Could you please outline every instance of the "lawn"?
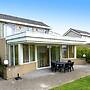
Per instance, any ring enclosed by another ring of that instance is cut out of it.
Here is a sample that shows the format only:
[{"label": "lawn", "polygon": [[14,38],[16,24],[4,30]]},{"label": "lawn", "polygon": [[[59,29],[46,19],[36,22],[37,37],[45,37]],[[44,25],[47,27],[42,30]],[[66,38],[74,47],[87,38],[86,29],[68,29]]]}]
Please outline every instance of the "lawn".
[{"label": "lawn", "polygon": [[90,76],[86,76],[86,77],[81,78],[72,82],[59,86],[51,89],[49,90],[90,90]]}]

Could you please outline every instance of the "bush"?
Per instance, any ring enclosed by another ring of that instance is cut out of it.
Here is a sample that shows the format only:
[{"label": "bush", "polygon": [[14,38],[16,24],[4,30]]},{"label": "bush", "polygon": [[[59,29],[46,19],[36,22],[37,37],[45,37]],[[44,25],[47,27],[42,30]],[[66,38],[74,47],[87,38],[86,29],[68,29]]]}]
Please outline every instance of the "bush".
[{"label": "bush", "polygon": [[83,58],[83,54],[87,55],[86,56],[86,60],[89,64],[90,60],[90,47],[86,46],[78,46],[77,49],[77,58]]},{"label": "bush", "polygon": [[3,77],[3,71],[5,66],[1,64],[0,65],[0,77]]}]

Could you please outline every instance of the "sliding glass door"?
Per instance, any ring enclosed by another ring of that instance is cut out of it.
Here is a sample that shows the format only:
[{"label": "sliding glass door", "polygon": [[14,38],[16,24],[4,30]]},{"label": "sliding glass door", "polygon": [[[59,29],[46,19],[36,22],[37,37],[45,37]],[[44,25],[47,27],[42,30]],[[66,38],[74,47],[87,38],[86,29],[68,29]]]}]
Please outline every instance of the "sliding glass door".
[{"label": "sliding glass door", "polygon": [[54,61],[60,61],[60,46],[52,46],[51,51],[51,60]]},{"label": "sliding glass door", "polygon": [[48,48],[45,46],[38,46],[37,49],[37,56],[38,64],[38,68],[45,67],[49,66],[49,48]]}]

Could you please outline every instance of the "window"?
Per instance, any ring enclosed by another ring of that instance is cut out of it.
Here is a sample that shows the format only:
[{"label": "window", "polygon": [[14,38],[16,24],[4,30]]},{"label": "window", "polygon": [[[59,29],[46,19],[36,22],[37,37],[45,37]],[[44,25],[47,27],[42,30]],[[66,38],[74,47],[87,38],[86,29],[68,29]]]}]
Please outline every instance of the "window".
[{"label": "window", "polygon": [[10,46],[10,52],[9,50],[10,54],[11,65],[14,65],[13,60],[13,46]]},{"label": "window", "polygon": [[71,46],[70,44],[69,49],[69,58],[74,58],[74,46]]},{"label": "window", "polygon": [[[15,65],[13,64],[18,65],[18,45],[15,45],[14,50],[13,47],[14,46],[10,45],[10,52],[9,50],[10,54],[11,65]],[[14,56],[15,58],[15,64],[14,61]],[[14,51],[15,53],[13,53]],[[15,56],[13,55],[15,54]]]},{"label": "window", "polygon": [[30,45],[30,61],[35,61],[35,46],[34,45]]},{"label": "window", "polygon": [[15,45],[15,65],[18,65],[18,45]]},{"label": "window", "polygon": [[72,45],[62,45],[62,58],[74,58],[74,46]]},{"label": "window", "polygon": [[62,58],[68,58],[68,46],[66,45],[62,45]]},{"label": "window", "polygon": [[55,46],[52,46],[51,51],[51,60],[54,61],[55,60],[56,61],[60,61],[60,47],[58,46],[59,47]]},{"label": "window", "polygon": [[25,63],[29,62],[29,49],[27,44],[23,44],[23,63]]},{"label": "window", "polygon": [[45,46],[38,46],[37,49],[37,58],[38,64],[38,68],[42,67],[46,67],[49,66],[49,49]]},{"label": "window", "polygon": [[29,27],[27,26],[20,25],[16,25],[16,27],[15,31],[17,32],[29,30]]}]

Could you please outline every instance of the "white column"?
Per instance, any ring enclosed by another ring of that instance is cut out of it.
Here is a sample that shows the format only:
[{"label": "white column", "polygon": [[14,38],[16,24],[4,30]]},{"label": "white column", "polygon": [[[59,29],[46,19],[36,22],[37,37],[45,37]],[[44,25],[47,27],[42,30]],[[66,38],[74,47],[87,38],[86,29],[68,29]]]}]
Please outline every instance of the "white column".
[{"label": "white column", "polygon": [[68,48],[68,59],[69,57],[69,45],[67,46]]},{"label": "white column", "polygon": [[37,46],[35,44],[35,58],[36,64],[36,68],[38,68],[38,64],[37,57]]},{"label": "white column", "polygon": [[76,59],[76,52],[77,54],[76,50],[76,46],[74,46],[74,59]]},{"label": "white column", "polygon": [[49,63],[51,67],[51,45],[49,48]]},{"label": "white column", "polygon": [[11,66],[11,49],[9,44],[9,66]]},{"label": "white column", "polygon": [[15,67],[15,45],[13,45],[13,64]]},{"label": "white column", "polygon": [[18,44],[18,61],[19,65],[22,65],[23,63],[23,45],[22,44]]}]

